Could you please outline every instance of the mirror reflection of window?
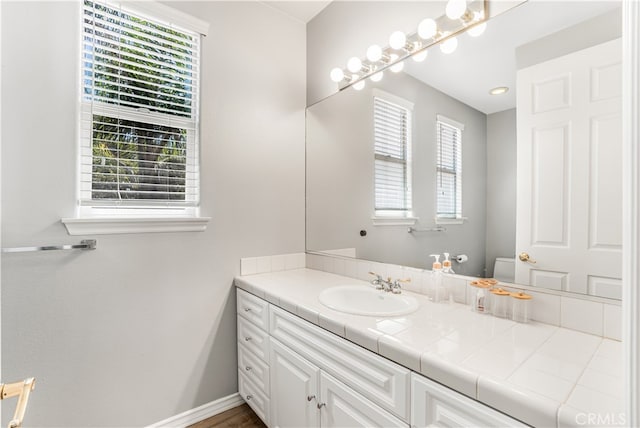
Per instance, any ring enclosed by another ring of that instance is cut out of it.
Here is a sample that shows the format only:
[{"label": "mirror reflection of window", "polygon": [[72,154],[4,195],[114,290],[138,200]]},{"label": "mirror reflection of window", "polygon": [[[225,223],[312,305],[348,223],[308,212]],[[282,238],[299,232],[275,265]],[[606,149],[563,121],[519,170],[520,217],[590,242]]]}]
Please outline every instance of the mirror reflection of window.
[{"label": "mirror reflection of window", "polygon": [[437,222],[463,222],[462,209],[462,133],[465,125],[438,114],[436,125],[437,140],[436,183],[437,194],[436,217]]},{"label": "mirror reflection of window", "polygon": [[410,217],[412,209],[411,180],[411,144],[413,104],[404,100],[377,90],[374,99],[374,164],[375,212],[376,216]]}]

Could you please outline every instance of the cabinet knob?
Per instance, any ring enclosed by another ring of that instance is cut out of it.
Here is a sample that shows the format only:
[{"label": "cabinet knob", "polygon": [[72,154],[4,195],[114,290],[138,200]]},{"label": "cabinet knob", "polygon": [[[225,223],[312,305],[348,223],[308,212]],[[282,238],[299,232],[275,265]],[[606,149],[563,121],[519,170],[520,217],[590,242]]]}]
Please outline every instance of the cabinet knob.
[{"label": "cabinet knob", "polygon": [[316,396],[314,395],[309,395],[311,396],[307,396],[307,401],[309,401],[309,402],[316,398]]},{"label": "cabinet knob", "polygon": [[326,406],[326,403],[318,403],[317,406],[318,409],[322,409],[321,408]]},{"label": "cabinet knob", "polygon": [[248,366],[245,367],[246,371],[251,371],[252,369],[252,367]]},{"label": "cabinet knob", "polygon": [[251,311],[251,308],[244,308],[244,311],[247,312]]},{"label": "cabinet knob", "polygon": [[250,336],[246,336],[248,337],[245,337],[245,341],[250,341],[252,338]]},{"label": "cabinet knob", "polygon": [[254,397],[251,395],[247,395],[246,398],[247,401],[249,401]]}]

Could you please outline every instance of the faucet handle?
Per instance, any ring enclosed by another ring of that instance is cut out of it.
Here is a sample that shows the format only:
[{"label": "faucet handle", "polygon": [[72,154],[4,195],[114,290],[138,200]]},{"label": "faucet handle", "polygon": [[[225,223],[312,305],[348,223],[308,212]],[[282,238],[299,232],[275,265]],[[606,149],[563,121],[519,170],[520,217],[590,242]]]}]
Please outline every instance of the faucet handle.
[{"label": "faucet handle", "polygon": [[401,283],[404,283],[411,282],[411,278],[408,278],[404,279],[398,279],[392,283],[391,289],[392,293],[397,294],[401,294]]},{"label": "faucet handle", "polygon": [[369,282],[377,288],[379,290],[384,288],[383,281],[384,283],[382,276],[374,272],[370,271],[369,274],[374,276],[377,277]]}]

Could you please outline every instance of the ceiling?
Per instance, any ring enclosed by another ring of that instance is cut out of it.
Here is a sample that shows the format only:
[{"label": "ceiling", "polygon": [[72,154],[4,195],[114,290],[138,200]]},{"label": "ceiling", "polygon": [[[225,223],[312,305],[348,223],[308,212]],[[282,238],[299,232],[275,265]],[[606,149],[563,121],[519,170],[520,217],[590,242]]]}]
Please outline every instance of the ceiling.
[{"label": "ceiling", "polygon": [[332,0],[291,0],[289,1],[264,1],[264,3],[306,24],[328,5],[330,4]]},{"label": "ceiling", "polygon": [[[621,6],[619,1],[586,1],[576,2],[566,1],[530,0],[525,3],[501,15],[491,19],[484,34],[475,39],[465,34],[458,37],[458,47],[454,53],[445,56],[438,48],[430,48],[428,58],[420,64],[408,59],[405,69],[407,73],[425,82],[431,86],[487,114],[514,108],[516,104],[515,90],[516,72],[516,48]],[[506,86],[511,89],[506,94],[498,96],[489,95],[489,90],[499,86]]]}]

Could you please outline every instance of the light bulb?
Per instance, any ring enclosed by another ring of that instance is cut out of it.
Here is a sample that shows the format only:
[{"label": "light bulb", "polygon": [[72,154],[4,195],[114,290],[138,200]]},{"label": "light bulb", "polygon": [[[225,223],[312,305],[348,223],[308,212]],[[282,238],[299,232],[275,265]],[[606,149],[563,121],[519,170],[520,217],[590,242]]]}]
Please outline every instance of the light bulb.
[{"label": "light bulb", "polygon": [[437,24],[432,18],[427,18],[420,22],[418,29],[418,34],[420,38],[424,39],[428,39],[432,38],[436,35],[437,31]]},{"label": "light bulb", "polygon": [[361,70],[362,66],[362,63],[360,59],[356,57],[353,57],[348,60],[347,67],[348,70],[353,73],[356,73]]},{"label": "light bulb", "polygon": [[477,37],[484,33],[485,29],[486,31],[487,23],[485,22],[480,24],[479,24],[469,29],[467,32],[471,37]]},{"label": "light bulb", "polygon": [[[397,73],[403,70],[404,66],[404,62],[402,61],[393,65],[389,68],[392,72]],[[395,61],[399,58],[397,54],[392,54],[390,57],[390,61],[391,63]]]},{"label": "light bulb", "polygon": [[370,76],[370,79],[375,82],[376,82],[380,81],[383,77],[383,73],[384,72],[380,71]]},{"label": "light bulb", "polygon": [[446,6],[445,12],[448,18],[452,20],[456,20],[462,17],[466,11],[467,7],[465,0],[449,0]]},{"label": "light bulb", "polygon": [[401,31],[396,31],[391,34],[391,35],[389,39],[389,44],[391,48],[396,50],[404,48],[406,44],[406,35]]},{"label": "light bulb", "polygon": [[454,52],[457,48],[458,44],[457,38],[453,37],[452,37],[441,43],[440,46],[441,51],[446,54],[450,54]]},{"label": "light bulb", "polygon": [[341,82],[344,78],[344,73],[342,69],[335,67],[337,68],[332,69],[330,73],[330,77],[333,82],[337,83]]},{"label": "light bulb", "polygon": [[421,62],[423,61],[427,58],[428,54],[428,50],[425,49],[425,50],[413,55],[412,57],[415,62]]},{"label": "light bulb", "polygon": [[365,82],[366,81],[362,80],[354,84],[353,87],[356,90],[362,90],[365,86]]},{"label": "light bulb", "polygon": [[381,47],[375,44],[370,46],[367,50],[366,55],[367,59],[371,62],[374,63],[378,61],[382,58],[382,51]]}]

